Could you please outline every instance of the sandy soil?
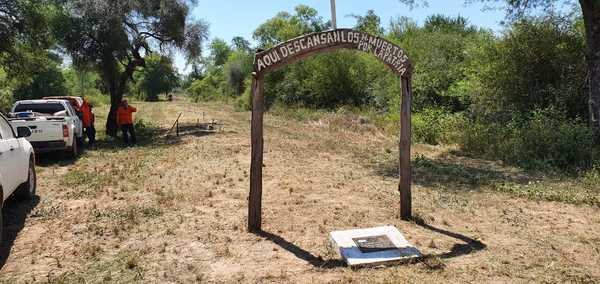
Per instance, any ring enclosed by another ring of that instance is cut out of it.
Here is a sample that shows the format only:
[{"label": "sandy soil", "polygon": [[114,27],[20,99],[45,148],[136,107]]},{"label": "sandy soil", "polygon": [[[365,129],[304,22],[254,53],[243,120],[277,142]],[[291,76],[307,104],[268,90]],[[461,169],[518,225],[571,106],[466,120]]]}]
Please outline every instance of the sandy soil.
[{"label": "sandy soil", "polygon": [[[418,223],[398,220],[399,199],[397,180],[389,163],[397,154],[396,140],[387,137],[369,124],[360,124],[348,117],[333,115],[314,121],[297,121],[266,115],[263,208],[263,234],[246,233],[246,224],[250,147],[249,112],[234,112],[231,107],[214,103],[191,104],[183,99],[170,103],[138,103],[139,117],[145,121],[148,138],[137,147],[123,148],[116,142],[103,142],[97,151],[87,151],[78,161],[63,161],[52,155],[40,159],[38,198],[30,202],[11,201],[5,208],[6,237],[2,245],[0,281],[9,283],[40,282],[66,283],[133,282],[179,283],[184,282],[318,283],[475,282],[600,282],[600,207],[530,200],[490,190],[485,185],[465,183],[449,173],[426,167],[417,168],[413,190],[413,206]],[[353,270],[344,266],[328,243],[328,232],[335,230],[393,224],[428,257],[418,262],[392,267]],[[454,156],[447,146],[414,145],[414,157],[467,170],[471,180],[490,179],[489,171],[495,173],[493,183],[520,178],[521,171],[497,163]],[[165,139],[164,134],[180,111],[184,111],[180,139]],[[225,124],[221,132],[203,131],[197,126],[204,111],[206,120],[215,119]]]}]

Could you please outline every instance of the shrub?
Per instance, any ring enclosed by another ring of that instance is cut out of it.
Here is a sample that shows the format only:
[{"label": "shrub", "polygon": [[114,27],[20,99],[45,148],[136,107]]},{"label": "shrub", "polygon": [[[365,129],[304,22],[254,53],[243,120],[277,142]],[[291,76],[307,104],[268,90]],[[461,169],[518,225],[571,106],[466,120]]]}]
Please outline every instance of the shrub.
[{"label": "shrub", "polygon": [[412,119],[412,127],[413,141],[436,145],[442,143],[453,143],[457,141],[459,136],[459,128],[463,123],[464,117],[462,113],[451,113],[443,109],[437,108],[427,108],[422,111],[413,114]]},{"label": "shrub", "polygon": [[196,101],[204,101],[212,99],[221,99],[225,96],[229,95],[229,93],[233,94],[233,90],[229,89],[226,82],[225,82],[223,73],[221,69],[215,69],[210,71],[207,76],[202,79],[196,80],[192,83],[190,87],[186,89],[187,93]]},{"label": "shrub", "polygon": [[110,105],[110,96],[108,95],[102,94],[99,90],[95,89],[91,89],[85,96],[85,99],[92,105],[96,107],[98,106],[105,105]]},{"label": "shrub", "polygon": [[251,110],[252,105],[252,101],[251,88],[246,88],[246,89],[242,95],[238,97],[235,101],[235,109],[238,111],[247,111]]},{"label": "shrub", "polygon": [[594,136],[592,130],[584,123],[580,119],[570,120],[562,113],[552,108],[542,110],[534,111],[532,119],[515,135],[516,147],[515,151],[518,156],[514,159],[522,164],[533,163],[531,166],[537,166],[535,163],[542,162],[541,166],[548,165],[559,168],[567,168],[571,167],[580,168],[587,168],[591,166],[594,146]]},{"label": "shrub", "polygon": [[594,135],[592,130],[580,119],[571,120],[566,117],[565,113],[552,107],[541,110],[535,110],[529,119],[521,120],[515,118],[507,124],[496,123],[486,123],[474,121],[463,126],[464,131],[461,140],[462,147],[466,152],[494,159],[500,159],[510,163],[519,165],[529,169],[549,169],[553,168],[567,170],[573,170],[589,168],[592,164],[595,150],[594,145]]},{"label": "shrub", "polygon": [[0,68],[0,112],[8,112],[12,105],[14,100],[13,95],[13,90],[9,84],[10,83],[8,79],[6,78],[6,74],[2,68]]},{"label": "shrub", "polygon": [[217,90],[214,85],[206,79],[200,80],[195,80],[187,90],[188,94],[196,101],[207,100],[214,97],[217,92]]},{"label": "shrub", "polygon": [[0,112],[8,112],[12,106],[14,100],[12,94],[12,90],[9,88],[0,88]]}]

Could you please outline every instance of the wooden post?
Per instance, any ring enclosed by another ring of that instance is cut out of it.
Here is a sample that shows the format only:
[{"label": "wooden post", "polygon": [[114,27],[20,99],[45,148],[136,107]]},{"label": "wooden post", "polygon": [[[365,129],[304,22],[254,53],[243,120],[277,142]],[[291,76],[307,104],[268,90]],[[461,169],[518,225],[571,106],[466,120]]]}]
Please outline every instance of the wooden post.
[{"label": "wooden post", "polygon": [[399,165],[400,177],[399,189],[400,193],[400,215],[402,220],[410,220],[412,217],[411,181],[412,177],[411,162],[411,101],[412,99],[411,84],[410,78],[402,77],[401,82],[402,97],[401,104],[400,133],[399,153],[400,167]]},{"label": "wooden post", "polygon": [[257,232],[261,230],[261,214],[262,192],[262,176],[263,154],[263,123],[264,101],[263,95],[264,87],[263,77],[253,73],[252,90],[252,110],[251,133],[251,157],[250,180],[250,185],[248,213],[248,232]]},{"label": "wooden post", "polygon": [[[252,91],[251,153],[250,185],[248,215],[248,230],[252,232],[261,231],[262,166],[263,162],[263,143],[264,81],[264,74],[311,56],[344,48],[363,51],[376,56],[395,73],[401,78],[401,91],[402,95],[401,108],[399,152],[400,159],[399,164],[400,179],[399,183],[400,199],[400,217],[405,220],[411,219],[411,173],[411,103],[412,99],[411,80],[412,65],[403,49],[391,42],[381,37],[350,29],[335,29],[336,23],[335,0],[331,0],[333,30],[329,30],[305,35],[289,40],[267,50],[257,50],[254,57]],[[394,48],[394,54],[382,57],[378,48],[379,43]],[[311,45],[305,45],[306,41],[314,38],[330,38],[334,40],[325,41]],[[289,51],[289,46],[298,47],[294,52]]]}]

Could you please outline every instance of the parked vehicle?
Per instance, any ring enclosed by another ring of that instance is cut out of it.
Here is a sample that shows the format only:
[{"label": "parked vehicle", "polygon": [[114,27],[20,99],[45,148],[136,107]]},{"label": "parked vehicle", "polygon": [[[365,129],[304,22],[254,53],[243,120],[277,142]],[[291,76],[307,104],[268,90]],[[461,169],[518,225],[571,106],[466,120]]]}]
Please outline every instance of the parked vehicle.
[{"label": "parked vehicle", "polygon": [[2,221],[2,208],[5,200],[12,194],[16,194],[19,198],[31,198],[35,196],[36,188],[36,184],[35,157],[33,147],[25,138],[31,135],[31,131],[28,127],[22,126],[17,127],[15,132],[4,115],[0,114],[0,242],[1,242],[3,226]]},{"label": "parked vehicle", "polygon": [[58,151],[65,151],[71,159],[77,157],[79,153],[79,147],[83,138],[83,128],[81,120],[72,106],[67,100],[47,99],[49,100],[26,100],[16,102],[12,109],[10,123],[14,129],[24,126],[31,128],[32,135],[26,139],[33,145],[36,153]]},{"label": "parked vehicle", "polygon": [[49,97],[44,97],[41,99],[47,100],[54,99],[65,100],[69,101],[69,102],[76,112],[79,118],[82,119],[82,113],[81,108],[83,104],[84,101],[82,97],[70,96],[51,96]]}]

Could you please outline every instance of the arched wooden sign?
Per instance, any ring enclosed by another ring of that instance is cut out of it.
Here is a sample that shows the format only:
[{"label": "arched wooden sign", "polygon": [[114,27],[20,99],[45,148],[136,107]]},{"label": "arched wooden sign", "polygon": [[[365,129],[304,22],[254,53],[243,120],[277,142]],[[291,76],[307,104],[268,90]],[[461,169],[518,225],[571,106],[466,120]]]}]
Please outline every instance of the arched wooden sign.
[{"label": "arched wooden sign", "polygon": [[263,139],[264,87],[264,74],[307,57],[317,54],[344,48],[358,50],[373,54],[400,77],[402,94],[401,108],[399,153],[400,165],[399,171],[400,177],[399,187],[400,195],[400,214],[402,219],[411,219],[411,166],[410,162],[411,132],[411,109],[412,93],[411,86],[412,66],[406,52],[398,46],[388,40],[362,32],[349,29],[336,29],[305,35],[278,45],[268,50],[258,52],[255,56],[252,89],[251,155],[250,184],[248,215],[248,231],[261,231],[262,193]]}]

